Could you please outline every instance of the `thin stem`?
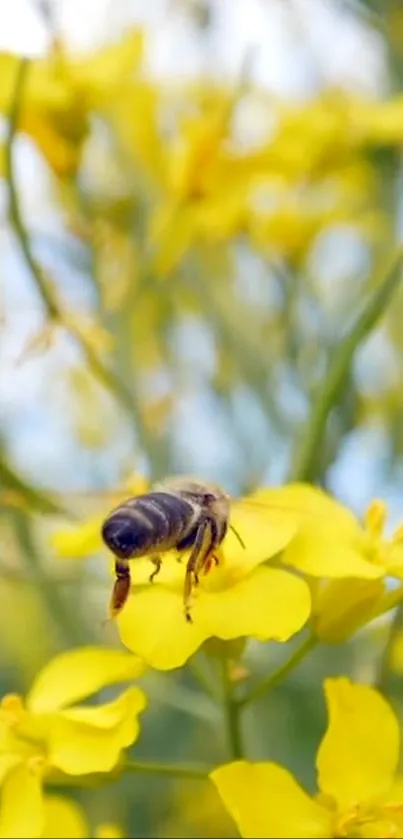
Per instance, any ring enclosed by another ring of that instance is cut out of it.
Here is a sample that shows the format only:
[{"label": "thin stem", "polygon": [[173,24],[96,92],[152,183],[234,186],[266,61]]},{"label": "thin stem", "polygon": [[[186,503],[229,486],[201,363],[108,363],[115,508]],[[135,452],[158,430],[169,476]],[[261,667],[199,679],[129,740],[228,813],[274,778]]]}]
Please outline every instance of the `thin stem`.
[{"label": "thin stem", "polygon": [[15,532],[21,551],[21,559],[30,574],[32,582],[36,589],[48,613],[61,632],[64,642],[81,644],[88,640],[87,634],[80,625],[76,613],[69,609],[60,593],[59,587],[51,576],[47,575],[42,566],[40,557],[38,553],[32,528],[32,522],[28,514],[19,510],[15,510],[12,518]]},{"label": "thin stem", "polygon": [[222,670],[223,700],[223,709],[226,727],[228,748],[230,755],[233,760],[241,759],[244,754],[242,739],[240,705],[234,694],[234,684],[230,677],[228,659],[224,658],[221,660]]},{"label": "thin stem", "polygon": [[370,296],[366,304],[335,352],[327,374],[316,396],[311,416],[293,470],[292,479],[308,481],[316,479],[318,456],[323,449],[323,442],[326,431],[327,421],[332,408],[337,404],[343,385],[349,372],[355,352],[383,315],[402,278],[401,266],[403,257],[403,249],[399,246]]},{"label": "thin stem", "polygon": [[19,502],[27,504],[32,509],[36,510],[42,514],[68,515],[66,509],[60,504],[56,502],[46,493],[30,484],[12,469],[6,461],[0,450],[0,489],[1,487],[0,500],[5,504],[9,503],[12,507],[14,498],[17,506]]},{"label": "thin stem", "polygon": [[123,764],[123,771],[137,773],[193,780],[203,780],[207,779],[212,767],[195,764],[184,764],[176,763],[168,764],[150,761],[128,760]]},{"label": "thin stem", "polygon": [[215,702],[220,701],[220,695],[213,682],[206,672],[206,670],[201,661],[194,656],[189,662],[189,667],[193,675],[206,694]]},{"label": "thin stem", "polygon": [[80,348],[92,374],[110,391],[125,410],[136,432],[138,415],[137,406],[131,393],[113,371],[100,360],[91,343],[74,321],[73,317],[64,312],[60,305],[54,290],[33,252],[28,232],[25,225],[20,205],[13,159],[14,145],[17,134],[25,84],[30,64],[29,59],[23,58],[19,62],[15,84],[14,93],[9,114],[7,134],[5,144],[5,180],[8,196],[10,220],[24,259],[43,303],[49,322],[63,326],[74,339]]},{"label": "thin stem", "polygon": [[390,674],[391,655],[395,642],[402,630],[403,624],[403,605],[400,603],[391,621],[387,639],[383,649],[378,667],[378,674],[376,680],[376,687],[382,692],[386,692],[388,686]]},{"label": "thin stem", "polygon": [[291,655],[290,658],[283,663],[240,699],[238,702],[239,707],[244,707],[259,699],[266,693],[285,680],[290,673],[296,668],[307,655],[320,641],[313,635],[309,635]]}]

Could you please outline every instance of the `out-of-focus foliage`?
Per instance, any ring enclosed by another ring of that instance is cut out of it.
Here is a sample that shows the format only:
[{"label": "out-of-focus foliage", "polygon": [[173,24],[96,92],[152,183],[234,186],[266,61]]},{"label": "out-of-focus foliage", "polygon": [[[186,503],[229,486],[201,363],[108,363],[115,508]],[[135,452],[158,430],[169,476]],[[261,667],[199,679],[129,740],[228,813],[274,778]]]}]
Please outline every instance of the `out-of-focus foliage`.
[{"label": "out-of-focus foliage", "polygon": [[[0,837],[221,836],[403,836],[401,768],[397,754],[402,713],[403,330],[402,254],[403,20],[399,1],[230,0],[231,14],[219,0],[176,0],[136,14],[116,2],[103,41],[88,37],[88,49],[75,50],[58,19],[57,2],[31,4],[46,29],[47,49],[27,59],[6,48],[0,52],[0,166],[2,214],[0,316]],[[100,537],[103,518],[122,499],[149,491],[154,481],[178,472],[216,481],[235,497],[230,518],[241,538],[230,532],[192,595],[192,625],[183,616],[184,563],[169,555],[153,585],[148,558],[131,562],[131,594],[116,623],[105,622],[115,567]],[[272,74],[276,40],[283,84]],[[231,69],[237,41],[244,44],[234,73]],[[177,42],[167,65],[165,52],[173,32]]]}]

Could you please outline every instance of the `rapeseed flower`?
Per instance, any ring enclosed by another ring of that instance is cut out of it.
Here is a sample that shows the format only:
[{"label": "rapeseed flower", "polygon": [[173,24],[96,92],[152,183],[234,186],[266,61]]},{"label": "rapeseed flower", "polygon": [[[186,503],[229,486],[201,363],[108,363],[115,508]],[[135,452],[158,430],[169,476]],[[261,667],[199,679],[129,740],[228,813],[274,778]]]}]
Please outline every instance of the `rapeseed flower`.
[{"label": "rapeseed flower", "polygon": [[136,740],[139,732],[138,715],[145,709],[146,699],[139,687],[129,687],[110,702],[93,705],[76,704],[107,686],[130,680],[140,675],[145,668],[136,657],[122,651],[101,648],[83,647],[61,654],[49,662],[37,676],[25,701],[19,696],[12,694],[5,696],[0,703],[0,776],[1,794],[0,817],[0,837],[41,837],[46,818],[44,802],[43,784],[49,776],[80,776],[92,773],[109,773],[118,764],[123,750]]},{"label": "rapeseed flower", "polygon": [[403,833],[403,786],[397,775],[400,740],[399,725],[392,708],[379,692],[368,686],[355,683],[346,678],[326,679],[324,686],[328,712],[328,727],[317,752],[316,763],[319,793],[312,797],[302,788],[292,774],[282,766],[269,762],[252,763],[245,761],[238,761],[216,768],[210,776],[217,788],[242,837],[248,839],[302,837],[317,837],[401,837]]},{"label": "rapeseed flower", "polygon": [[[133,592],[117,621],[121,637],[125,645],[153,666],[163,669],[181,666],[207,638],[216,636],[223,639],[250,636],[263,640],[286,640],[303,626],[310,613],[310,599],[306,587],[309,583],[312,600],[312,626],[318,636],[329,642],[346,637],[371,615],[385,590],[384,581],[388,576],[403,576],[402,532],[400,528],[389,540],[383,535],[386,513],[384,502],[376,501],[369,506],[362,522],[347,508],[323,491],[306,484],[295,483],[279,488],[262,489],[232,504],[231,521],[241,535],[246,547],[242,548],[233,534],[229,533],[222,546],[220,565],[202,578],[194,594],[193,625],[184,628],[181,602],[184,570],[170,553],[165,556],[162,570],[151,587],[148,582],[151,568],[147,559],[131,562]],[[53,534],[53,547],[59,555],[83,556],[101,547],[100,527],[103,516],[96,516],[78,527]],[[299,579],[286,572],[289,565],[301,575]],[[275,559],[277,568],[266,565]]]},{"label": "rapeseed flower", "polygon": [[[83,144],[89,129],[88,118],[93,110],[101,111],[110,96],[114,96],[125,79],[131,78],[141,59],[143,38],[140,29],[130,29],[120,41],[81,58],[67,55],[62,42],[55,43],[49,55],[44,58],[38,58],[31,61],[24,94],[19,129],[32,138],[52,169],[57,175],[64,176],[74,173],[79,165]],[[18,65],[20,57],[11,53],[0,53],[0,111],[4,116],[9,113],[13,99]]]},{"label": "rapeseed flower", "polygon": [[[263,640],[286,641],[304,625],[310,613],[310,593],[305,581],[283,569],[267,567],[265,563],[283,550],[307,518],[326,515],[334,520],[349,518],[350,514],[322,492],[308,485],[297,484],[275,489],[263,489],[232,504],[231,521],[241,536],[246,548],[240,545],[233,533],[229,533],[222,546],[219,566],[202,578],[194,596],[192,626],[184,623],[182,597],[184,569],[170,553],[164,556],[163,568],[153,584],[149,584],[150,564],[147,558],[131,562],[133,592],[117,620],[119,631],[124,644],[151,665],[160,669],[179,667],[211,636],[227,640],[247,636]],[[100,525],[101,517],[83,523],[81,527],[53,534],[53,546],[58,554],[82,556],[101,547]]]},{"label": "rapeseed flower", "polygon": [[334,511],[343,512],[343,516],[330,516],[320,519],[319,514],[313,521],[306,521],[284,551],[283,561],[308,575],[316,577],[336,579],[345,578],[354,578],[371,580],[380,579],[387,575],[403,579],[403,526],[398,527],[391,537],[387,538],[384,534],[387,512],[386,504],[379,500],[375,500],[369,505],[362,522],[340,504],[334,501]]},{"label": "rapeseed flower", "polygon": [[332,501],[333,513],[329,508],[320,515],[323,497],[318,496],[315,518],[305,520],[282,554],[282,562],[301,572],[310,583],[312,602],[311,624],[316,635],[326,642],[339,642],[350,636],[355,630],[375,616],[382,604],[386,589],[385,583],[388,578],[403,579],[403,529],[400,525],[390,537],[384,535],[387,512],[386,504],[379,500],[374,500],[369,506],[361,520],[336,501]]}]

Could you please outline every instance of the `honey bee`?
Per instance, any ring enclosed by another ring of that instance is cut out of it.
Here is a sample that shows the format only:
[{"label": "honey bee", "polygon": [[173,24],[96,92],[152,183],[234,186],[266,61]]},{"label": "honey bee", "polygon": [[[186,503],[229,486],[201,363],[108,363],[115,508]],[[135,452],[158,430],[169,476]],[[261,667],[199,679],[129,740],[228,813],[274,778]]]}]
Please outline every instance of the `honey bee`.
[{"label": "honey bee", "polygon": [[230,497],[214,484],[203,484],[190,477],[171,477],[156,484],[151,492],[128,499],[112,510],[102,525],[102,538],[115,557],[115,581],[110,606],[111,617],[116,617],[126,603],[131,586],[130,561],[148,555],[155,568],[149,579],[152,583],[161,569],[163,553],[173,549],[177,551],[179,559],[183,551],[190,550],[190,554],[186,567],[184,585],[184,613],[186,621],[192,622],[190,603],[193,587],[198,585],[200,572],[208,573],[213,564],[218,565],[217,549],[223,541],[228,529],[231,528],[244,548],[242,539],[229,522],[230,512]]}]

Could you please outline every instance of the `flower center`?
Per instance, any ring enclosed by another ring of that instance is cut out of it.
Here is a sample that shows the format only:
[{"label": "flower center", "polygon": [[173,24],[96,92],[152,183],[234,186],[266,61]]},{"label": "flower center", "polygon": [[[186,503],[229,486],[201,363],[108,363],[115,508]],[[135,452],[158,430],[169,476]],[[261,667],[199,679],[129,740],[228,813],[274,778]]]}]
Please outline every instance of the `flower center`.
[{"label": "flower center", "polygon": [[363,839],[363,837],[374,837],[374,839],[396,839],[401,834],[397,819],[401,820],[403,813],[403,805],[391,803],[380,806],[370,808],[359,805],[355,805],[348,811],[342,815],[338,814],[334,828],[334,836],[338,839]]}]

